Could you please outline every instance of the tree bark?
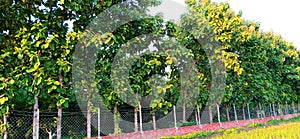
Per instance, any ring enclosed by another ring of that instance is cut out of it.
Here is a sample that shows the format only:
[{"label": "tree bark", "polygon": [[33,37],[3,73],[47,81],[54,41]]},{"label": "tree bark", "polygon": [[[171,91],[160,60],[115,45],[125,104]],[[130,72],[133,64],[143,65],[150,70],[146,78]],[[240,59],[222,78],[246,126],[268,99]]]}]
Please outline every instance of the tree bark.
[{"label": "tree bark", "polygon": [[156,130],[156,121],[155,112],[152,116],[153,124],[153,130]]},{"label": "tree bark", "polygon": [[244,105],[242,108],[243,119],[246,120],[245,109]]},{"label": "tree bark", "polygon": [[201,119],[201,118],[199,106],[197,106],[197,112],[199,125],[202,130]]},{"label": "tree bark", "polygon": [[34,105],[33,121],[33,139],[38,139],[39,137],[39,117],[38,102],[38,96],[36,95],[34,95],[35,104]]},{"label": "tree bark", "polygon": [[[138,106],[135,106],[134,109],[134,131],[137,132],[138,132],[138,115],[137,110],[138,112]],[[138,92],[136,92],[136,99],[138,99]]]},{"label": "tree bark", "polygon": [[220,113],[219,106],[220,105],[216,104],[217,108],[218,120],[220,127],[222,127],[222,124],[220,118]]},{"label": "tree bark", "polygon": [[[184,101],[182,108],[182,118],[184,120],[182,120],[184,124],[186,121],[186,105]],[[187,93],[188,92],[184,91],[184,98],[187,98]]]},{"label": "tree bark", "polygon": [[251,116],[250,111],[249,104],[247,104],[248,116],[249,120],[251,120]]},{"label": "tree bark", "polygon": [[272,103],[272,109],[274,117],[277,116],[275,108],[274,103]]},{"label": "tree bark", "polygon": [[260,118],[260,112],[257,104],[256,107],[257,118]]},{"label": "tree bark", "polygon": [[214,123],[213,122],[212,109],[213,108],[209,107],[209,112],[210,124]]},{"label": "tree bark", "polygon": [[117,105],[115,105],[114,108],[114,124],[115,134],[119,133],[119,124],[118,126],[119,122],[119,118],[118,120],[119,117],[116,115],[118,114]]},{"label": "tree bark", "polygon": [[91,105],[91,102],[90,97],[87,101],[87,138],[91,138],[91,107],[90,109]]},{"label": "tree bark", "polygon": [[233,104],[234,112],[235,117],[235,121],[238,122],[237,113],[236,111],[235,104]]},{"label": "tree bark", "polygon": [[227,106],[226,104],[226,112],[227,120],[230,121],[229,108],[228,104]]},{"label": "tree bark", "polygon": [[134,131],[137,132],[138,132],[138,111],[137,113],[138,107],[134,107],[134,128],[135,126]]},{"label": "tree bark", "polygon": [[182,115],[183,119],[182,117],[182,122],[185,123],[186,121],[186,108],[185,104],[183,104],[182,109]]},{"label": "tree bark", "polygon": [[281,104],[277,103],[278,110],[278,114],[281,116],[282,115],[280,105]]},{"label": "tree bark", "polygon": [[199,125],[197,112],[196,109],[194,115],[195,113],[195,117],[196,125]]},{"label": "tree bark", "polygon": [[7,116],[5,113],[3,116],[3,120],[4,124],[3,122],[4,126],[4,132],[3,139],[8,139],[7,125],[8,124],[7,120]]},{"label": "tree bark", "polygon": [[61,139],[61,128],[62,114],[62,108],[60,107],[58,107],[58,116],[57,121],[58,119],[57,124],[57,139]]}]

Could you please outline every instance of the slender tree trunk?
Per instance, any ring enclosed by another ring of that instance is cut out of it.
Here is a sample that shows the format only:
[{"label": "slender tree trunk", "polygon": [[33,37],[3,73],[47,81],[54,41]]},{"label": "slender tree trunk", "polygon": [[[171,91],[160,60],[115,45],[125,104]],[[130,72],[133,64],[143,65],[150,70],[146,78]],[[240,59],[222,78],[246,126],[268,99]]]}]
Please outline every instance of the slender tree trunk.
[{"label": "slender tree trunk", "polygon": [[235,117],[235,121],[238,122],[237,114],[235,104],[233,104],[234,111]]},{"label": "slender tree trunk", "polygon": [[138,132],[138,107],[134,107],[134,131],[137,132]]},{"label": "slender tree trunk", "polygon": [[202,130],[201,119],[201,118],[199,106],[197,106],[197,112],[199,125]]},{"label": "slender tree trunk", "polygon": [[177,124],[176,111],[176,107],[177,106],[173,105],[173,109],[174,113],[173,112],[174,118],[174,125],[176,129],[176,133],[178,130]]},{"label": "slender tree trunk", "polygon": [[247,104],[248,116],[249,120],[251,120],[251,115],[250,111],[249,104]]},{"label": "slender tree trunk", "polygon": [[[135,106],[134,109],[134,131],[137,132],[138,132],[138,106]],[[136,95],[135,93],[136,96],[136,99],[138,99],[138,91],[136,91]]]},{"label": "slender tree trunk", "polygon": [[289,114],[288,111],[288,106],[286,101],[285,106],[285,115]]},{"label": "slender tree trunk", "polygon": [[61,128],[62,114],[62,108],[60,107],[58,107],[58,113],[57,126],[57,139],[61,139]]},{"label": "slender tree trunk", "polygon": [[3,122],[4,126],[4,132],[3,139],[8,139],[7,125],[8,124],[7,120],[7,116],[5,113],[3,116],[3,120],[4,124]]},{"label": "slender tree trunk", "polygon": [[142,135],[143,138],[144,135],[143,128],[142,121],[143,123],[142,118],[142,109],[140,103],[139,106],[139,112],[140,126],[140,131]]},{"label": "slender tree trunk", "polygon": [[119,121],[118,117],[119,119],[118,114],[117,105],[115,105],[114,108],[114,124],[115,134],[118,134],[119,132]]},{"label": "slender tree trunk", "polygon": [[260,112],[257,104],[256,107],[257,118],[260,118]]},{"label": "slender tree trunk", "polygon": [[[183,120],[182,120],[184,124],[186,121],[186,104],[184,101],[182,108],[182,116]],[[184,98],[188,97],[187,96],[187,92],[185,90],[184,92]]]},{"label": "slender tree trunk", "polygon": [[197,111],[196,109],[194,115],[195,113],[195,117],[196,125],[199,125],[198,118]]},{"label": "slender tree trunk", "polygon": [[261,116],[262,119],[264,119],[264,118],[262,110],[260,102],[259,104],[259,109]]},{"label": "slender tree trunk", "polygon": [[155,111],[153,115],[152,114],[153,126],[153,130],[156,130],[156,122]]},{"label": "slender tree trunk", "polygon": [[281,116],[282,115],[281,110],[280,104],[278,102],[277,104],[278,110],[278,114]]},{"label": "slender tree trunk", "polygon": [[272,113],[272,107],[271,103],[269,104],[270,110],[270,115],[274,121],[274,115],[272,115],[273,111]]},{"label": "slender tree trunk", "polygon": [[39,137],[39,117],[38,102],[38,96],[36,95],[34,95],[35,104],[34,105],[33,121],[33,139],[38,139]]},{"label": "slender tree trunk", "polygon": [[294,102],[292,102],[292,106],[294,114],[296,113],[295,106],[294,107]]},{"label": "slender tree trunk", "polygon": [[91,102],[90,97],[87,101],[87,138],[91,138]]},{"label": "slender tree trunk", "polygon": [[274,117],[277,116],[276,111],[274,104],[273,102],[272,104],[272,108]]},{"label": "slender tree trunk", "polygon": [[185,104],[183,104],[182,109],[182,120],[184,124],[186,121],[186,108]]},{"label": "slender tree trunk", "polygon": [[220,105],[216,104],[217,108],[218,120],[220,127],[222,127],[222,124],[220,118],[220,113],[219,106]]},{"label": "slender tree trunk", "polygon": [[226,112],[227,120],[230,121],[229,108],[229,107],[226,103]]},{"label": "slender tree trunk", "polygon": [[213,108],[209,107],[209,112],[210,124],[214,123],[213,122],[212,109]]},{"label": "slender tree trunk", "polygon": [[52,131],[47,129],[46,127],[46,131],[48,134],[48,139],[52,139]]},{"label": "slender tree trunk", "polygon": [[98,117],[97,115],[98,119],[97,117],[98,121],[97,119],[98,125],[97,124],[98,127],[98,138],[100,139],[101,137],[101,115],[100,108],[98,108]]},{"label": "slender tree trunk", "polygon": [[244,105],[242,108],[243,119],[246,120],[245,109]]}]

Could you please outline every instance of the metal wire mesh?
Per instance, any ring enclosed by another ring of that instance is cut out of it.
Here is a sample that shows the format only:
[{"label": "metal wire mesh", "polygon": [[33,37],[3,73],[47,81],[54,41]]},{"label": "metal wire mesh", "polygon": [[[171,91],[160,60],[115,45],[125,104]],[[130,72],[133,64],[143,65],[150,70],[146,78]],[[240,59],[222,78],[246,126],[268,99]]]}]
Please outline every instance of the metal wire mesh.
[{"label": "metal wire mesh", "polygon": [[[8,131],[8,138],[19,139],[25,139],[32,138],[33,112],[15,111],[11,111],[8,118],[8,122],[9,126]],[[85,116],[86,112],[64,112],[62,118],[62,139],[68,139],[85,138],[87,133],[86,127],[87,125],[87,121]],[[268,117],[274,116],[274,110],[276,115],[279,115],[278,105],[274,105],[274,109],[272,105],[261,105],[261,107],[255,105],[251,105],[248,112],[247,106],[241,107],[236,107],[236,111],[237,119],[240,120],[249,119],[249,115],[251,119],[257,118]],[[47,139],[51,131],[52,136],[55,138],[56,132],[56,121],[57,113],[53,112],[40,112],[39,116],[39,137],[42,139]],[[186,109],[187,117],[185,124],[183,121],[183,112],[182,108],[176,108],[176,122],[178,126],[196,125],[195,110],[193,109]],[[112,111],[101,111],[100,115],[101,131],[105,130],[110,134],[114,134],[114,127],[110,125],[114,122],[114,116]],[[152,117],[151,111],[148,109],[143,109],[142,114],[143,130],[153,130]],[[120,110],[119,113],[122,120],[128,121],[134,123],[134,109],[128,109],[126,110]],[[280,111],[284,114],[291,114],[299,111],[300,106],[294,103],[294,107],[290,104],[286,105],[280,105]],[[93,124],[91,132],[92,136],[96,137],[98,132],[97,129],[98,117],[98,113],[91,113],[91,123]],[[127,133],[134,132],[134,126],[120,123],[119,125],[120,131],[119,133]],[[226,109],[226,105],[220,105],[220,119],[222,123],[228,121]],[[173,114],[170,114],[169,121],[165,122],[166,124],[161,125],[157,124],[161,128],[171,128],[175,126]],[[228,108],[229,117],[230,121],[235,121],[235,115],[234,110],[231,104]],[[156,112],[155,115],[156,121],[167,116],[161,112]],[[213,118],[213,122],[218,122],[218,116],[216,113]],[[216,112],[216,109],[212,109],[212,111]],[[138,117],[138,123],[140,120]],[[140,130],[140,127],[137,128]]]}]

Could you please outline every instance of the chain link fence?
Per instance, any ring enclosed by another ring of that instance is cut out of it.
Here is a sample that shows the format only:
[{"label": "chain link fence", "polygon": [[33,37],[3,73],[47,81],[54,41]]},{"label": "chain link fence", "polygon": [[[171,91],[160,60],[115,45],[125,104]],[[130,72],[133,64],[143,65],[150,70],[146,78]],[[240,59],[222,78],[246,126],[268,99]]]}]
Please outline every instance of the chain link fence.
[{"label": "chain link fence", "polygon": [[[239,120],[261,118],[274,116],[274,114],[277,116],[284,114],[290,114],[297,113],[300,109],[299,105],[286,105],[280,105],[280,110],[282,114],[279,113],[278,105],[267,105],[255,106],[253,105],[249,107],[249,112],[247,106],[243,107],[236,107],[236,115],[232,105],[227,105],[228,109],[229,119],[231,121]],[[25,139],[32,138],[32,128],[33,114],[32,112],[16,111],[11,111],[8,118],[8,138],[17,139]],[[62,139],[81,139],[86,137],[87,131],[86,129],[87,123],[86,117],[84,115],[85,112],[64,112],[62,119]],[[39,115],[39,137],[42,139],[47,139],[50,133],[55,139],[56,129],[57,113],[49,112],[43,112],[41,111]],[[176,108],[176,123],[178,127],[181,126],[196,125],[196,118],[195,110],[186,109],[186,113],[191,113],[189,117],[186,117],[187,119],[185,123],[183,121],[183,112],[181,108]],[[114,133],[114,127],[110,126],[114,122],[113,113],[109,111],[101,111],[101,116],[100,120],[101,126],[101,130],[109,131],[110,135]],[[142,109],[142,123],[144,123],[143,128],[144,131],[149,130],[153,130],[152,119],[151,111],[146,109]],[[134,112],[132,108],[128,110],[123,110],[119,111],[121,119],[134,123]],[[228,120],[227,116],[226,105],[224,104],[220,106],[220,122],[227,122]],[[129,127],[129,125],[123,124],[118,124],[122,134],[123,133],[129,133],[134,132],[134,127]],[[160,125],[160,128],[171,128],[175,127],[175,122],[173,117],[173,121],[167,121],[168,124]],[[98,113],[91,113],[91,123],[98,123]],[[164,113],[156,112],[155,115],[156,121],[166,116]],[[97,126],[93,126],[91,131],[92,136],[97,137]],[[211,110],[217,113],[213,116],[213,122],[219,122],[216,108]],[[138,117],[138,123],[140,120]],[[149,123],[151,124],[144,124]]]}]

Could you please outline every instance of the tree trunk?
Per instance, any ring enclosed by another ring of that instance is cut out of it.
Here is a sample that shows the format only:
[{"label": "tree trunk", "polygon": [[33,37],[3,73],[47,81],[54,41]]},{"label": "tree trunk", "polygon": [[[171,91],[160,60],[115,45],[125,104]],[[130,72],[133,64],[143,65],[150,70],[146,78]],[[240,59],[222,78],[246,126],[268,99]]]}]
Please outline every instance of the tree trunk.
[{"label": "tree trunk", "polygon": [[220,127],[222,127],[222,124],[220,118],[220,113],[219,106],[220,105],[216,104],[217,108],[218,120]]},{"label": "tree trunk", "polygon": [[270,115],[274,121],[274,115],[272,115],[273,111],[272,113],[272,104],[269,104],[270,110]]},{"label": "tree trunk", "polygon": [[246,120],[245,109],[243,105],[242,109],[243,119]]},{"label": "tree trunk", "polygon": [[8,139],[7,125],[8,124],[7,120],[7,116],[5,113],[3,116],[3,120],[4,124],[3,122],[4,126],[4,132],[3,139]]},{"label": "tree trunk", "polygon": [[142,138],[144,136],[142,122],[142,109],[140,104],[139,106],[139,112],[140,126],[140,131],[142,135]]},{"label": "tree trunk", "polygon": [[[182,118],[184,120],[182,120],[184,124],[186,121],[186,105],[184,101],[182,108]],[[187,93],[188,92],[184,91],[184,98],[187,98]]]},{"label": "tree trunk", "polygon": [[275,108],[274,103],[272,103],[272,107],[273,115],[276,116],[277,116]]},{"label": "tree trunk", "polygon": [[281,104],[277,103],[278,110],[278,114],[281,116],[282,115],[280,105]]},{"label": "tree trunk", "polygon": [[199,106],[197,106],[197,112],[199,125],[202,130],[201,119],[201,118]]},{"label": "tree trunk", "polygon": [[257,118],[260,118],[260,112],[257,104],[256,107]]},{"label": "tree trunk", "polygon": [[214,123],[213,122],[212,109],[213,108],[209,107],[209,112],[210,124]]},{"label": "tree trunk", "polygon": [[52,139],[52,131],[47,129],[46,127],[46,131],[48,134],[48,139]]},{"label": "tree trunk", "polygon": [[138,108],[139,107],[134,107],[134,128],[135,126],[134,131],[137,132],[138,132],[138,110],[137,112]]},{"label": "tree trunk", "polygon": [[195,113],[195,117],[196,125],[199,125],[198,118],[197,111],[196,109],[194,115]]},{"label": "tree trunk", "polygon": [[186,121],[186,108],[185,104],[183,104],[182,109],[182,122],[185,123]]},{"label": "tree trunk", "polygon": [[152,116],[153,124],[153,130],[156,130],[156,121],[155,112]]},{"label": "tree trunk", "polygon": [[91,102],[90,97],[87,101],[87,138],[91,138]]},{"label": "tree trunk", "polygon": [[226,112],[227,120],[230,121],[229,108],[228,104],[227,106],[226,104]]},{"label": "tree trunk", "polygon": [[294,107],[294,102],[292,102],[292,106],[294,114],[296,113],[295,106]]},{"label": "tree trunk", "polygon": [[[137,132],[138,132],[138,112],[137,114],[138,110],[138,106],[135,106],[134,109],[134,131]],[[136,99],[138,99],[138,92],[136,92]]]},{"label": "tree trunk", "polygon": [[98,119],[97,117],[98,121],[97,119],[98,124],[97,122],[98,126],[97,124],[98,128],[97,131],[98,129],[98,138],[100,139],[101,137],[101,115],[100,108],[98,108]]},{"label": "tree trunk", "polygon": [[119,119],[118,114],[117,105],[115,105],[114,108],[114,130],[115,134],[118,134],[120,132],[119,129],[119,121],[118,117]]},{"label": "tree trunk", "polygon": [[251,115],[250,111],[249,104],[247,104],[248,116],[249,120],[251,120]]},{"label": "tree trunk", "polygon": [[235,104],[233,104],[234,112],[235,117],[235,121],[238,122],[237,113],[236,111]]},{"label": "tree trunk", "polygon": [[38,102],[38,96],[36,95],[34,95],[35,104],[34,105],[33,121],[33,139],[38,139],[39,137],[39,117]]},{"label": "tree trunk", "polygon": [[62,114],[62,108],[60,107],[58,107],[58,112],[57,125],[57,139],[61,139],[61,128]]}]

